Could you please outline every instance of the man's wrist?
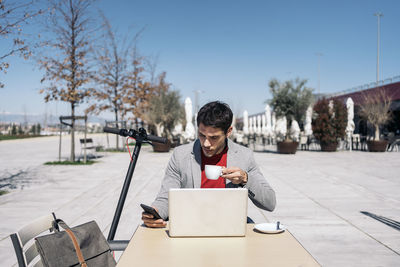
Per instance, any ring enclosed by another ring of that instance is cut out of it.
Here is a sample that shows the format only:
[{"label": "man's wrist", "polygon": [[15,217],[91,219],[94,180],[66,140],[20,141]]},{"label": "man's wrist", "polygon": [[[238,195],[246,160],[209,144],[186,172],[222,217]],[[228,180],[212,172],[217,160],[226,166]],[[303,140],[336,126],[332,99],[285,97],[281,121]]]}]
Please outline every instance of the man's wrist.
[{"label": "man's wrist", "polygon": [[247,183],[248,181],[248,173],[244,171],[245,176],[245,180],[244,178],[240,184],[240,186],[244,187]]}]

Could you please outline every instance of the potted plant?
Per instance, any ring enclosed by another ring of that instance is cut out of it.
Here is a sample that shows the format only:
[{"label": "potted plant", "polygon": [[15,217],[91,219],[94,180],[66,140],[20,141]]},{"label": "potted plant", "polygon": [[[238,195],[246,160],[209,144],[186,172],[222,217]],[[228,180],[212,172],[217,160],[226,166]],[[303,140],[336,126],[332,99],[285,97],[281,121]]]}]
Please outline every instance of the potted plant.
[{"label": "potted plant", "polygon": [[269,83],[270,90],[272,94],[272,100],[268,101],[272,107],[277,117],[286,117],[286,129],[287,129],[284,141],[280,142],[277,142],[277,149],[279,153],[290,154],[295,154],[299,143],[292,140],[289,129],[293,120],[302,121],[305,115],[307,109],[313,100],[312,89],[305,86],[307,80],[301,80],[298,78],[295,80],[291,80],[281,83],[276,79],[272,79]]},{"label": "potted plant", "polygon": [[337,150],[338,142],[341,139],[345,137],[345,131],[347,123],[347,109],[345,105],[338,100],[332,100],[330,101],[324,98],[316,103],[313,108],[315,115],[312,121],[312,128],[314,136],[320,143],[321,149],[322,151],[333,152]]},{"label": "potted plant", "polygon": [[380,140],[380,128],[388,122],[391,118],[390,107],[392,102],[391,97],[382,89],[380,89],[376,91],[370,91],[363,94],[362,99],[362,103],[360,106],[360,116],[369,122],[375,127],[375,133],[374,140],[367,141],[369,152],[385,152],[388,142],[387,140]]},{"label": "potted plant", "polygon": [[156,135],[164,137],[168,139],[168,144],[153,143],[153,148],[155,152],[167,152],[170,150],[172,138],[172,132],[176,124],[180,121],[184,120],[184,107],[180,101],[180,96],[178,91],[170,90],[170,84],[165,82],[165,72],[159,76],[159,80],[154,95],[150,99],[147,113],[144,115],[147,122],[153,128]]}]

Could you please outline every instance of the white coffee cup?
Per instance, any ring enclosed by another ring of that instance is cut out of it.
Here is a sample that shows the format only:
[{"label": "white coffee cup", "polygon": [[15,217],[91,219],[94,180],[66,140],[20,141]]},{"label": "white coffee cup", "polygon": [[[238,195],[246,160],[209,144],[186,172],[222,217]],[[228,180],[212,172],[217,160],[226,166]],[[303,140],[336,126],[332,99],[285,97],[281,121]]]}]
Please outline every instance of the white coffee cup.
[{"label": "white coffee cup", "polygon": [[208,179],[213,180],[217,180],[222,174],[222,166],[210,165],[205,165],[205,174]]}]

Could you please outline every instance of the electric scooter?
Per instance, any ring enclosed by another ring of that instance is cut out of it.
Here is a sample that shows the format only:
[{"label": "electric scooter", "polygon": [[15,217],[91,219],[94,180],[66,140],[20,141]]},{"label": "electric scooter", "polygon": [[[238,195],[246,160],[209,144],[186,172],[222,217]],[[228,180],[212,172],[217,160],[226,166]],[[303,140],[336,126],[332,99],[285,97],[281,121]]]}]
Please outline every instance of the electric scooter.
[{"label": "electric scooter", "polygon": [[110,246],[111,250],[116,251],[123,251],[127,246],[130,240],[114,240],[115,235],[119,222],[122,211],[133,175],[137,160],[139,156],[140,150],[143,143],[147,143],[152,145],[152,142],[161,143],[167,143],[167,139],[165,138],[152,135],[148,134],[144,128],[141,128],[137,131],[133,129],[128,130],[126,129],[120,129],[116,128],[104,127],[103,131],[109,133],[116,134],[125,137],[130,137],[135,139],[136,141],[133,153],[131,160],[125,179],[115,213],[107,240]]}]

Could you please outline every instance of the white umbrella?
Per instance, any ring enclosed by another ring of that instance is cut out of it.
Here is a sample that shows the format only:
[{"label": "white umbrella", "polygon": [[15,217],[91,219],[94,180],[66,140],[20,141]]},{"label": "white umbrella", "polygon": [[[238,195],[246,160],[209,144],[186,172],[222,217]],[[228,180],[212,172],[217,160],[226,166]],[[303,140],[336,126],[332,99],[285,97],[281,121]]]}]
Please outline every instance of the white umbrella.
[{"label": "white umbrella", "polygon": [[250,134],[254,134],[253,118],[254,117],[250,117],[249,120],[249,132]]},{"label": "white umbrella", "polygon": [[243,133],[244,135],[248,135],[249,133],[249,122],[248,113],[246,109],[243,113]]},{"label": "white umbrella", "polygon": [[306,136],[311,136],[313,134],[312,129],[312,124],[311,126],[312,120],[312,113],[313,109],[311,105],[307,108],[305,122],[304,128],[304,132]]},{"label": "white umbrella", "polygon": [[287,121],[285,116],[281,117],[280,117],[276,120],[275,129],[275,133],[277,137],[279,136],[284,139],[285,135],[286,137],[287,129]]},{"label": "white umbrella", "polygon": [[271,118],[271,128],[272,134],[275,134],[276,122],[276,117],[275,112],[273,112]]},{"label": "white umbrella", "polygon": [[272,134],[272,125],[271,110],[270,106],[267,104],[265,108],[266,125],[266,134],[267,136],[271,136]]},{"label": "white umbrella", "polygon": [[195,130],[194,125],[192,121],[192,102],[190,98],[188,96],[185,100],[185,106],[186,124],[184,137],[187,139],[191,140],[195,138]]},{"label": "white umbrella", "polygon": [[354,104],[353,100],[349,97],[346,101],[346,105],[348,114],[348,119],[346,129],[347,138],[349,146],[349,150],[352,150],[352,143],[351,139],[355,128],[355,124],[353,120],[354,118]]},{"label": "white umbrella", "polygon": [[293,120],[291,124],[290,130],[290,134],[291,138],[295,141],[298,141],[299,139],[300,132],[300,128],[298,122],[295,120]]},{"label": "white umbrella", "polygon": [[354,117],[354,104],[353,100],[349,97],[346,102],[346,104],[348,115],[348,120],[346,130],[346,132],[348,132],[352,134],[355,128]]},{"label": "white umbrella", "polygon": [[261,134],[261,117],[259,114],[257,117],[257,121],[256,132],[258,135]]},{"label": "white umbrella", "polygon": [[265,136],[267,136],[267,132],[266,121],[266,117],[264,113],[261,118],[262,122],[262,124],[261,133]]}]

